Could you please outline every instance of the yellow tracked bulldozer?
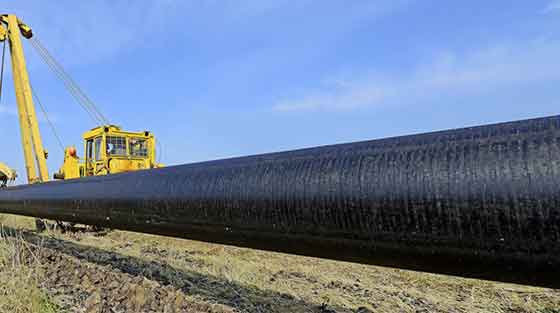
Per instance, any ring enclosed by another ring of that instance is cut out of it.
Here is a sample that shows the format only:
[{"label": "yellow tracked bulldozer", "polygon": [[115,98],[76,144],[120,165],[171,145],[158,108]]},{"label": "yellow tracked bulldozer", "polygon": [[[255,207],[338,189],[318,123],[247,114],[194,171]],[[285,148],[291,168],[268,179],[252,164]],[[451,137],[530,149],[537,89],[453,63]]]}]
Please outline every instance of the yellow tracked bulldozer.
[{"label": "yellow tracked bulldozer", "polygon": [[[117,173],[161,167],[156,161],[156,138],[150,131],[133,132],[124,130],[117,126],[110,124],[97,107],[68,74],[34,35],[31,28],[25,24],[14,15],[4,13],[0,18],[0,43],[3,43],[0,79],[0,97],[2,93],[2,82],[6,51],[6,43],[9,42],[9,53],[11,57],[12,70],[25,164],[28,183],[41,183],[49,181],[48,169],[46,162],[48,154],[43,145],[35,110],[34,98],[39,104],[53,131],[55,130],[44,108],[30,84],[21,37],[27,38],[40,57],[63,83],[66,88],[74,98],[90,116],[98,126],[84,133],[83,138],[84,153],[82,158],[79,157],[75,146],[64,148],[64,162],[59,171],[54,175],[54,179],[73,179],[88,176],[106,175]],[[9,181],[15,180],[15,172],[0,162],[0,184],[5,186]]]}]

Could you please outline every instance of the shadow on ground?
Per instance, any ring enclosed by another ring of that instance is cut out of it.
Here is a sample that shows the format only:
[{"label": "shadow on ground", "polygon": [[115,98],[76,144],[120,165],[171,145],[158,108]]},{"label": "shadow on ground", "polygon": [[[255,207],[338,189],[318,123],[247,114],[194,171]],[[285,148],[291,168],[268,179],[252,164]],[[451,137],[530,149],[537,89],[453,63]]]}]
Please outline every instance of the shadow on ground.
[{"label": "shadow on ground", "polygon": [[244,312],[319,312],[323,313],[346,312],[356,312],[346,308],[314,303],[309,303],[289,295],[268,290],[262,290],[250,285],[244,285],[222,278],[198,272],[178,269],[165,263],[128,256],[119,253],[46,236],[39,235],[33,232],[4,227],[3,232],[9,236],[17,236],[32,244],[74,257],[81,260],[104,266],[108,266],[114,269],[134,276],[141,277],[156,281],[165,286],[170,285],[186,294],[199,297],[209,302],[222,304],[234,307]]}]

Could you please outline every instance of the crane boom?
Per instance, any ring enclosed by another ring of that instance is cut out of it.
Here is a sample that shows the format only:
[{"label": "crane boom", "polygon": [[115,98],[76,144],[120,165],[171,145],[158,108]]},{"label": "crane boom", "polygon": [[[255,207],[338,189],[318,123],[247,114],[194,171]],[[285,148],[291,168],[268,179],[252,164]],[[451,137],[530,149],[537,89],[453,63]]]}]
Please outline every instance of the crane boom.
[{"label": "crane boom", "polygon": [[[85,158],[80,159],[74,146],[65,149],[64,163],[59,172],[54,175],[54,179],[72,179],[88,176],[95,176],[162,167],[155,159],[155,149],[156,143],[154,135],[148,131],[136,132],[126,131],[115,125],[110,125],[107,120],[99,111],[91,100],[83,92],[45,48],[33,35],[31,28],[25,24],[14,15],[10,14],[0,14],[0,42],[9,42],[13,76],[27,178],[29,184],[48,182],[49,176],[46,161],[48,154],[44,148],[40,132],[33,99],[35,95],[30,84],[21,37],[29,39],[41,58],[65,85],[70,92],[84,109],[93,115],[96,122],[105,123],[89,131],[84,134]],[[15,179],[16,174],[7,167],[3,168],[0,163],[0,186],[5,186],[7,182]],[[38,218],[37,225],[39,230],[44,229],[46,223]],[[46,112],[36,96],[36,99],[46,117]],[[64,222],[57,221],[58,224],[64,226]]]},{"label": "crane boom", "polygon": [[7,26],[7,30],[3,28],[0,32],[0,41],[9,40],[14,85],[20,125],[21,137],[24,154],[26,171],[29,183],[44,182],[48,181],[49,177],[46,161],[47,153],[43,146],[42,140],[36,116],[32,93],[21,39],[21,35],[28,39],[32,37],[32,29],[22,22],[13,14],[0,15],[1,26]]},{"label": "crane boom", "polygon": [[54,175],[55,179],[70,179],[85,176],[95,176],[160,167],[164,166],[156,162],[155,155],[155,149],[156,143],[154,135],[148,131],[134,132],[126,131],[115,125],[111,125],[89,98],[42,45],[34,36],[31,28],[12,14],[0,14],[0,42],[8,40],[9,44],[17,106],[26,171],[29,183],[37,183],[49,181],[49,176],[46,161],[48,154],[44,148],[38,123],[33,99],[35,95],[30,84],[22,42],[22,36],[30,41],[42,59],[64,84],[80,105],[90,113],[98,123],[103,123],[84,134],[85,158],[80,159],[74,146],[68,147],[65,151],[64,163],[59,172]]}]

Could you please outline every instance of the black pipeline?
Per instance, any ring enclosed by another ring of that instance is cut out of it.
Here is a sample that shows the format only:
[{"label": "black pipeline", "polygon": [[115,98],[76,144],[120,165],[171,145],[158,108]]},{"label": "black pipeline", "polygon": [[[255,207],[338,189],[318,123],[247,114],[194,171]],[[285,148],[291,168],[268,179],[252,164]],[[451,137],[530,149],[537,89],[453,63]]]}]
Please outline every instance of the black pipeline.
[{"label": "black pipeline", "polygon": [[560,288],[560,116],[543,118],[392,138],[214,161],[122,174],[15,187],[0,191],[0,212],[47,218],[261,249],[418,270]]}]

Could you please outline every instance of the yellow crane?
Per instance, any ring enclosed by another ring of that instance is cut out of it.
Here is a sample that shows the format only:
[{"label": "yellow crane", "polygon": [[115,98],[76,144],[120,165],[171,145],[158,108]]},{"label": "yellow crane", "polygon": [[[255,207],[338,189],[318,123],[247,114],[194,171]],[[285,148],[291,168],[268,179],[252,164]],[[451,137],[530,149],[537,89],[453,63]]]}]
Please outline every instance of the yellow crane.
[{"label": "yellow crane", "polygon": [[[83,134],[85,158],[79,158],[75,146],[67,147],[64,152],[64,162],[59,171],[54,175],[54,179],[70,179],[88,176],[103,175],[136,170],[155,168],[163,165],[156,163],[156,140],[154,135],[148,131],[134,132],[122,130],[119,126],[109,124],[100,112],[92,112],[98,121],[106,123],[92,129]],[[9,41],[9,50],[11,57],[13,78],[18,110],[18,115],[28,183],[41,183],[49,180],[47,164],[48,153],[43,144],[36,114],[33,98],[34,94],[30,83],[22,43],[22,37],[30,40],[34,36],[31,28],[14,15],[4,13],[0,18],[0,42]],[[51,68],[57,65],[45,48],[39,45],[39,53]],[[66,76],[65,70],[58,70],[57,74]],[[70,86],[73,92],[81,91],[78,87]],[[82,95],[82,101],[89,100],[88,96]],[[4,177],[11,179],[6,170]],[[39,44],[35,42],[34,47]]]},{"label": "yellow crane", "polygon": [[43,146],[35,111],[23,49],[20,33],[24,37],[28,39],[32,37],[32,32],[30,28],[19,20],[15,15],[0,15],[0,21],[3,27],[0,27],[0,41],[8,40],[10,45],[10,50],[14,87],[16,95],[21,137],[24,155],[26,172],[29,183],[46,182],[49,176],[46,161],[48,153]]}]

